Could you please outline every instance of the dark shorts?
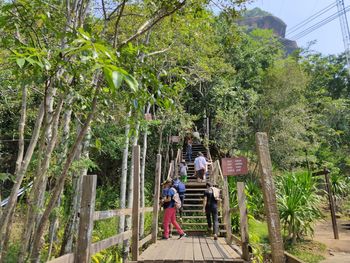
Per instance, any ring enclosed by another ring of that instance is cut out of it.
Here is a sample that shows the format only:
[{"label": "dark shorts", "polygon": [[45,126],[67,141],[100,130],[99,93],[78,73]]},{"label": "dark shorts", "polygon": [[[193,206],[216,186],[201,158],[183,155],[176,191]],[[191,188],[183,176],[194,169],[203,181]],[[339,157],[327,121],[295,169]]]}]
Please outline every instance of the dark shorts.
[{"label": "dark shorts", "polygon": [[204,171],[206,170],[202,169],[197,171],[196,172],[196,177],[202,179],[203,179],[204,175]]}]

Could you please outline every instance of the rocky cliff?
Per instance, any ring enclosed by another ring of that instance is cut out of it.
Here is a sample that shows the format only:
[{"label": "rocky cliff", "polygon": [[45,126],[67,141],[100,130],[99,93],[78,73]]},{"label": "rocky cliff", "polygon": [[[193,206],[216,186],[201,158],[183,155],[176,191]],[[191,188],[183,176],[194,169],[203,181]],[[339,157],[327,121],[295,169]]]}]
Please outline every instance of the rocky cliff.
[{"label": "rocky cliff", "polygon": [[270,29],[280,38],[281,42],[285,48],[287,54],[291,53],[298,48],[296,41],[290,40],[285,38],[286,29],[287,25],[279,18],[272,15],[260,9],[256,8],[255,9],[248,11],[243,18],[237,21],[239,25],[247,27],[248,31],[250,31],[256,28],[265,29]]}]

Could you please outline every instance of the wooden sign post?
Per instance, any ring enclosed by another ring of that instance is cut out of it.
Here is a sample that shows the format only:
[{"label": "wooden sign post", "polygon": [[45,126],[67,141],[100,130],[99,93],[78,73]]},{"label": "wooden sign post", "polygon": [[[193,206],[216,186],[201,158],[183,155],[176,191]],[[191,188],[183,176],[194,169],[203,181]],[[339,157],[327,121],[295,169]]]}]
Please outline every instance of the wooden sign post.
[{"label": "wooden sign post", "polygon": [[[244,190],[244,182],[238,182],[237,185],[238,202],[240,213],[240,224],[243,259],[248,261],[250,257],[249,250],[248,221],[246,203],[246,198]],[[228,187],[227,176],[238,175],[244,175],[248,173],[247,158],[243,157],[237,157],[233,158],[226,158],[222,159],[222,163],[224,179],[224,189],[226,189],[227,194],[224,198],[228,200]],[[225,212],[225,218],[227,222],[230,221],[230,212]],[[226,204],[225,210],[228,209],[229,204]]]},{"label": "wooden sign post", "polygon": [[330,208],[331,212],[332,224],[334,236],[334,239],[339,239],[339,235],[338,230],[336,218],[336,212],[333,195],[329,178],[329,173],[331,172],[327,169],[324,169],[324,173],[326,182],[326,186],[329,200]]},{"label": "wooden sign post", "polygon": [[284,263],[285,261],[283,242],[281,234],[280,221],[277,205],[275,187],[274,182],[272,176],[272,166],[269,149],[267,134],[259,131],[256,135],[256,143],[259,160],[261,175],[261,182],[263,194],[264,204],[267,219],[269,238],[271,246],[272,258],[272,262],[277,263]]},{"label": "wooden sign post", "polygon": [[96,175],[84,175],[82,182],[82,189],[85,189],[82,192],[80,212],[79,231],[76,251],[75,262],[80,263],[89,263],[91,258],[90,257],[90,249],[91,241],[93,226],[93,219],[95,208],[96,185],[97,177]]},{"label": "wooden sign post", "polygon": [[328,194],[329,203],[331,215],[334,238],[335,239],[339,239],[339,235],[336,218],[336,210],[334,201],[334,197],[332,192],[331,185],[329,178],[330,169],[325,168],[321,171],[312,173],[312,176],[317,176],[324,175],[325,177],[327,194]]},{"label": "wooden sign post", "polygon": [[245,186],[244,182],[237,182],[237,196],[240,214],[240,229],[242,245],[242,258],[247,261],[249,261],[250,257],[249,250],[249,243],[248,224],[248,220],[246,203]]}]

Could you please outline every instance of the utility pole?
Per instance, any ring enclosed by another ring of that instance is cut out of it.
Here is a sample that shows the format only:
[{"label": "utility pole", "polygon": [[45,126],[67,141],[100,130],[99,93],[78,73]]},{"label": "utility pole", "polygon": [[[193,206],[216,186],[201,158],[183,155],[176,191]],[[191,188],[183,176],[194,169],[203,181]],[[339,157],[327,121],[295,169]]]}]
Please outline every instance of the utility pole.
[{"label": "utility pole", "polygon": [[345,0],[336,0],[340,23],[342,34],[345,51],[346,60],[347,62],[348,72],[350,75],[350,34],[348,21],[345,8],[344,1]]}]

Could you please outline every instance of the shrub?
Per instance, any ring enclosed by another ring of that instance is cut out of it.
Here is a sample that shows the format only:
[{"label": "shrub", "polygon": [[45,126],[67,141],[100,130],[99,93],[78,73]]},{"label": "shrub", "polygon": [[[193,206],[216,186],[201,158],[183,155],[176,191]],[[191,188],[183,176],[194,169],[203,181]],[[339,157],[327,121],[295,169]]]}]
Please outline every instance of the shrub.
[{"label": "shrub", "polygon": [[312,176],[306,172],[302,171],[300,172],[296,172],[288,173],[278,177],[277,182],[277,191],[278,203],[281,221],[283,225],[284,231],[288,231],[288,238],[292,239],[292,243],[295,243],[296,239],[308,234],[313,234],[313,223],[318,219],[322,217],[322,215],[318,207],[320,200],[320,196],[317,195],[316,183]]}]

